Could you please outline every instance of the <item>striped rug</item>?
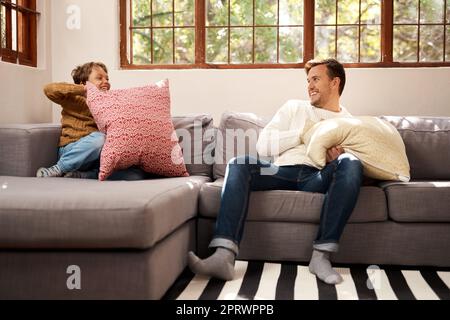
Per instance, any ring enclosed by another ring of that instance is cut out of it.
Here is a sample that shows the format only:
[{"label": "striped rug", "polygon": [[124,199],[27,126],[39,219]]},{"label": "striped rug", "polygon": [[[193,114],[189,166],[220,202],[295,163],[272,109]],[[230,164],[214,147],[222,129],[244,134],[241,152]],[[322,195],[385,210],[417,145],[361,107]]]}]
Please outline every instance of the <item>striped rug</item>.
[{"label": "striped rug", "polygon": [[450,268],[375,266],[354,265],[347,267],[339,266],[334,269],[344,277],[344,282],[338,285],[329,285],[317,280],[315,276],[310,273],[307,265],[301,265],[294,263],[268,263],[253,261],[235,261],[236,276],[234,280],[227,282],[195,275],[187,269],[183,273],[167,293],[163,299],[168,300],[450,300]]}]

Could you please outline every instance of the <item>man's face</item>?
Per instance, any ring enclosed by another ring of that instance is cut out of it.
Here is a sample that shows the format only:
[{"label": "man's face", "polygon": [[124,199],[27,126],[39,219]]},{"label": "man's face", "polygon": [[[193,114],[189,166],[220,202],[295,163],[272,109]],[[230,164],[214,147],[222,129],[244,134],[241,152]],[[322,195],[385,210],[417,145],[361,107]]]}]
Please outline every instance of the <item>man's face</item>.
[{"label": "man's face", "polygon": [[326,65],[321,65],[313,67],[310,71],[307,78],[308,84],[308,91],[311,105],[319,108],[323,108],[331,99],[331,98],[334,93],[336,84],[335,81],[328,76],[327,69]]}]

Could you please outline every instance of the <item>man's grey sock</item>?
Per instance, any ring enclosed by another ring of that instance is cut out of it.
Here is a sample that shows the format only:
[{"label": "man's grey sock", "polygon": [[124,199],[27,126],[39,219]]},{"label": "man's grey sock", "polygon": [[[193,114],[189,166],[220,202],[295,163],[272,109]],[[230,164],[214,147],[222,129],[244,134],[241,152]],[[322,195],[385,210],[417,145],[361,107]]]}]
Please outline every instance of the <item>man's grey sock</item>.
[{"label": "man's grey sock", "polygon": [[328,284],[337,284],[342,283],[343,279],[340,274],[335,271],[334,270],[331,265],[329,258],[330,253],[322,251],[314,250],[309,266],[310,272],[314,274],[321,280]]},{"label": "man's grey sock", "polygon": [[188,264],[192,272],[196,274],[209,276],[226,281],[229,281],[233,279],[235,273],[234,269],[235,255],[232,251],[225,248],[220,248],[220,247],[216,249],[215,253],[206,259],[202,260],[196,256],[193,252],[189,252],[188,259]]}]

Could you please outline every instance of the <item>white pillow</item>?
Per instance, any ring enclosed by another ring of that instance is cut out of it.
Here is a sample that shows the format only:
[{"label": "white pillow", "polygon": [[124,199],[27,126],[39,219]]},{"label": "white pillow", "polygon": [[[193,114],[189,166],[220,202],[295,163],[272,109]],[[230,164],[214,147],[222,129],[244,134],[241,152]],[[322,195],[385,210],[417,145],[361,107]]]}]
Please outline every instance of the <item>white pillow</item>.
[{"label": "white pillow", "polygon": [[352,154],[358,158],[362,163],[364,167],[364,174],[369,177],[381,180],[389,180],[410,181],[410,168],[406,153],[404,142],[396,128],[388,122],[378,117],[367,117],[337,118],[322,121],[316,124],[301,137],[307,148],[307,156],[318,166],[322,168],[326,165],[326,151],[332,147],[340,145],[344,148],[345,152]]}]

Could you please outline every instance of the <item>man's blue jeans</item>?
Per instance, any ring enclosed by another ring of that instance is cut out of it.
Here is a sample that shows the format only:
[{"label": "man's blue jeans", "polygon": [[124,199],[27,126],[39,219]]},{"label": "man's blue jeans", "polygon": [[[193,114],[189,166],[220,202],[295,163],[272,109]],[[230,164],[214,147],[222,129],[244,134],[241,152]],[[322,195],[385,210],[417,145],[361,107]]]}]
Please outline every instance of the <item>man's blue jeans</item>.
[{"label": "man's blue jeans", "polygon": [[[251,191],[283,190],[297,190],[325,194],[317,237],[313,245],[315,249],[335,253],[338,249],[338,243],[347,222],[355,206],[359,193],[363,177],[363,170],[361,162],[352,155],[345,153],[327,165],[321,170],[306,165],[284,166],[278,167],[270,163],[247,156],[235,158],[228,163],[221,200],[220,212],[217,220],[215,234],[209,247],[225,247],[238,254],[238,248],[241,241],[244,229],[244,224],[247,216],[249,200]],[[263,174],[272,172],[276,174]]]},{"label": "man's blue jeans", "polygon": [[[100,164],[99,160],[102,149],[105,142],[105,134],[98,132],[94,132],[77,141],[63,147],[59,147],[59,158],[58,165],[63,173],[66,173],[76,171],[84,171],[87,179],[98,179],[99,170]],[[114,172],[107,180],[140,180],[144,179],[148,176],[146,172],[136,167],[131,167],[131,168]]]}]

